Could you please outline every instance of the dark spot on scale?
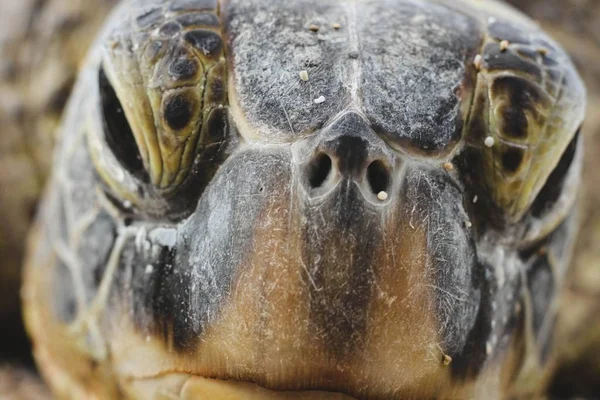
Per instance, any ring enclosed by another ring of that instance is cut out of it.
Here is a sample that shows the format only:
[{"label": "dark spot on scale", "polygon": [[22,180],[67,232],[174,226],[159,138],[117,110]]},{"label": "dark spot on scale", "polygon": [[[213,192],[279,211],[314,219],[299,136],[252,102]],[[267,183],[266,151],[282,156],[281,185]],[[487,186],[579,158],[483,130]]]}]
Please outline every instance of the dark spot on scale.
[{"label": "dark spot on scale", "polygon": [[178,80],[188,79],[194,77],[197,73],[199,68],[198,61],[188,55],[183,55],[171,61],[168,70],[169,74],[173,79]]},{"label": "dark spot on scale", "polygon": [[177,33],[181,31],[181,26],[176,22],[171,21],[161,26],[159,33],[162,35],[171,37],[176,35]]},{"label": "dark spot on scale", "polygon": [[144,13],[140,15],[136,18],[136,22],[139,28],[144,29],[152,28],[156,26],[163,18],[163,10],[159,8],[155,8]]},{"label": "dark spot on scale", "polygon": [[523,150],[516,148],[510,148],[506,150],[502,156],[502,162],[503,168],[507,171],[511,173],[515,173],[519,168],[522,162],[523,158]]},{"label": "dark spot on scale", "polygon": [[[528,121],[526,116],[523,110],[513,106],[506,106],[502,111],[504,129],[503,133],[508,136],[518,138],[526,138],[528,131]],[[516,97],[520,96],[519,92],[510,97]],[[512,104],[512,98],[511,101]]]},{"label": "dark spot on scale", "polygon": [[182,130],[188,123],[192,116],[193,105],[185,97],[179,94],[177,94],[165,100],[163,107],[164,118],[167,124],[174,130]]},{"label": "dark spot on scale", "polygon": [[222,50],[222,41],[220,36],[214,32],[206,30],[195,30],[186,33],[184,37],[187,42],[206,55],[213,56]]},{"label": "dark spot on scale", "polygon": [[172,0],[168,10],[173,11],[198,10],[217,10],[217,0]]},{"label": "dark spot on scale", "polygon": [[348,55],[349,58],[352,59],[358,59],[359,57],[359,53],[355,51],[351,51]]},{"label": "dark spot on scale", "polygon": [[218,17],[214,14],[210,13],[188,13],[178,17],[177,20],[181,25],[185,27],[194,26],[202,26],[219,27],[219,21]]},{"label": "dark spot on scale", "polygon": [[503,130],[502,134],[510,137],[523,139],[527,137],[529,124],[526,112],[529,112],[536,121],[540,116],[535,105],[544,105],[539,88],[529,81],[523,78],[510,76],[505,76],[496,79],[493,84],[492,89],[492,96],[496,98],[501,97],[508,97],[507,103],[501,111],[503,119]]},{"label": "dark spot on scale", "polygon": [[498,43],[488,43],[483,50],[483,57],[485,61],[485,66],[489,71],[506,70],[516,70],[533,76],[536,80],[541,81],[542,77],[540,67],[535,63],[531,62],[524,58],[510,51],[502,51]]},{"label": "dark spot on scale", "polygon": [[211,144],[219,143],[225,140],[225,135],[227,123],[227,112],[225,108],[216,108],[211,110],[207,117],[202,130],[202,146],[206,147]]}]

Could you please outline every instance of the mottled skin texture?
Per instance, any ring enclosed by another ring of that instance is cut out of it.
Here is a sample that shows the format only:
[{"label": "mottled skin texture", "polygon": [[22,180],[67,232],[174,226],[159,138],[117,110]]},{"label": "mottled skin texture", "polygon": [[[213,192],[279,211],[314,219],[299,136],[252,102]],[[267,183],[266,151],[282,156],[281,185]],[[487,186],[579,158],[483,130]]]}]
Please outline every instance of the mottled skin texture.
[{"label": "mottled skin texture", "polygon": [[[301,1],[285,7],[261,1],[126,1],[115,13],[82,72],[65,119],[53,174],[33,236],[25,290],[26,316],[40,367],[56,393],[63,397],[85,396],[145,398],[161,391],[185,398],[208,391],[211,384],[224,385],[217,393],[240,388],[218,381],[228,379],[252,382],[270,390],[300,391],[321,390],[362,398],[398,398],[532,395],[542,390],[553,363],[551,350],[557,297],[569,258],[574,230],[573,204],[581,162],[581,144],[576,133],[583,118],[585,92],[567,56],[529,20],[498,4],[391,1]],[[488,135],[498,143],[489,149],[483,143]],[[309,82],[297,78],[301,69],[308,70]],[[501,41],[510,39],[508,50],[499,51]],[[326,103],[316,104],[311,99],[324,95]],[[307,28],[315,23],[322,27],[316,33]]]}]

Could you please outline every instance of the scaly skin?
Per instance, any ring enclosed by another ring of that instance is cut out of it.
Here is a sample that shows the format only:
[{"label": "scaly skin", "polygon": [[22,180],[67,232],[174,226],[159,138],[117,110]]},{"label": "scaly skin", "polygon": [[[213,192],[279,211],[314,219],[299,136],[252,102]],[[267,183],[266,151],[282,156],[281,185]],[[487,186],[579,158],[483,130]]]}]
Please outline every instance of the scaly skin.
[{"label": "scaly skin", "polygon": [[[572,213],[582,148],[573,138],[583,118],[584,90],[566,55],[525,18],[494,3],[459,3],[297,1],[283,6],[260,0],[214,1],[125,2],[82,73],[64,124],[64,138],[33,237],[24,293],[28,326],[36,345],[36,359],[59,397],[88,393],[103,397],[143,398],[167,391],[185,398],[208,388],[206,378],[252,382],[274,391],[327,390],[359,397],[461,397],[485,393],[495,397],[532,396],[542,391],[548,368],[557,289],[561,288],[574,232]],[[327,20],[342,19],[342,29],[324,28],[318,34],[304,26],[316,7]],[[307,67],[312,87],[288,73]],[[329,99],[322,107],[311,101],[312,88]]]}]

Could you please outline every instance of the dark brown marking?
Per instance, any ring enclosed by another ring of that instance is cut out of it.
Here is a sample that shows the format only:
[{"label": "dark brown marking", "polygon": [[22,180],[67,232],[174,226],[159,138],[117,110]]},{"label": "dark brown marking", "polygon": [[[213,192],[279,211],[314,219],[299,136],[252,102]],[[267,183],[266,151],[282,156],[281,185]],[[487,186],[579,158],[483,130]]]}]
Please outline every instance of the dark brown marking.
[{"label": "dark brown marking", "polygon": [[224,108],[216,108],[209,112],[203,124],[201,138],[203,147],[213,144],[222,142],[225,138],[225,135],[227,123],[227,110]]},{"label": "dark brown marking", "polygon": [[199,68],[199,64],[197,60],[186,54],[182,54],[182,55],[171,61],[168,70],[169,74],[173,79],[177,80],[181,80],[188,79],[194,77],[197,73]]},{"label": "dark brown marking", "polygon": [[528,80],[523,78],[511,76],[503,76],[496,79],[492,85],[492,97],[495,99],[506,97],[508,101],[501,110],[503,131],[502,134],[514,138],[525,139],[528,134],[529,122],[527,118],[527,112],[536,120],[540,122],[543,117],[537,110],[537,106],[545,106],[541,93],[539,88]]},{"label": "dark brown marking", "polygon": [[534,77],[540,82],[542,78],[540,67],[536,64],[532,63],[510,51],[502,51],[498,43],[489,43],[484,47],[483,56],[485,63],[485,68],[491,71],[504,70],[512,71],[514,70],[529,74]]},{"label": "dark brown marking", "polygon": [[207,75],[207,85],[205,90],[204,101],[205,106],[209,106],[215,104],[222,104],[226,102],[226,85],[225,81],[227,72],[225,62],[219,62],[210,69]]},{"label": "dark brown marking", "polygon": [[524,155],[522,150],[518,148],[510,148],[504,152],[502,156],[502,164],[504,169],[509,172],[513,173],[517,172],[523,160]]},{"label": "dark brown marking", "polygon": [[194,106],[189,99],[180,94],[176,94],[164,100],[163,113],[166,123],[174,130],[181,130],[189,123],[192,116]]},{"label": "dark brown marking", "polygon": [[220,36],[214,32],[206,30],[195,30],[186,33],[184,37],[186,41],[193,45],[193,46],[204,54],[210,56],[214,56],[222,50],[222,41]]}]

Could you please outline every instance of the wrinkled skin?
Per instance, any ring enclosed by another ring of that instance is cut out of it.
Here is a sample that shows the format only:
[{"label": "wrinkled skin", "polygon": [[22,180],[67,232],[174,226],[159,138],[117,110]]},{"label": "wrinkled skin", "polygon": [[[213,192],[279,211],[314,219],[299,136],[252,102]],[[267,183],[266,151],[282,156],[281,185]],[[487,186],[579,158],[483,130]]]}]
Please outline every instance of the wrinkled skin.
[{"label": "wrinkled skin", "polygon": [[[145,82],[149,103],[122,102],[141,156],[137,161],[110,142],[128,136],[123,124],[107,128],[102,122],[114,101],[109,84],[121,100],[137,86],[125,81],[117,42],[92,55],[65,121],[65,138],[41,216],[28,273],[27,314],[40,364],[57,392],[139,396],[163,387],[196,393],[209,387],[200,377],[188,378],[176,371],[211,377],[250,380],[268,388],[293,390],[324,389],[360,396],[405,396],[460,395],[492,386],[497,395],[538,391],[553,321],[552,302],[566,265],[573,231],[570,195],[578,173],[579,147],[572,139],[582,117],[583,92],[562,51],[543,39],[548,58],[557,57],[567,79],[560,95],[547,85],[560,116],[550,129],[535,126],[524,135],[543,138],[551,147],[536,147],[522,158],[539,167],[534,178],[527,174],[517,190],[497,185],[498,176],[489,169],[511,144],[509,140],[487,151],[483,143],[488,128],[470,112],[493,107],[476,96],[497,69],[511,71],[524,67],[494,56],[494,37],[484,51],[491,51],[475,83],[472,63],[478,46],[468,42],[487,20],[485,12],[438,19],[451,9],[433,7],[424,14],[436,22],[461,24],[463,37],[448,37],[449,44],[464,43],[464,50],[440,47],[452,58],[430,60],[443,78],[436,83],[426,76],[421,94],[409,103],[387,102],[381,92],[402,98],[404,90],[375,67],[382,47],[410,51],[411,42],[370,43],[377,35],[348,16],[347,53],[354,60],[352,45],[357,39],[365,43],[357,62],[331,58],[331,68],[309,70],[313,87],[296,86],[296,90],[324,90],[328,102],[320,108],[287,96],[285,85],[264,86],[258,71],[274,61],[255,59],[260,48],[280,45],[255,31],[251,37],[260,43],[247,42],[248,17],[263,18],[258,10],[241,10],[233,3],[225,14],[232,62],[226,98],[215,89],[202,108],[203,121],[211,121],[214,110],[227,109],[227,114],[216,117],[211,134],[195,127],[185,132],[201,151],[191,156],[165,157],[182,148],[168,139],[174,118],[168,118],[168,92]],[[139,115],[151,111],[167,117],[154,120],[159,142],[149,146],[149,127]],[[498,94],[522,89],[530,78],[498,79]],[[324,31],[324,46],[345,45],[330,32]],[[549,195],[543,182],[555,182],[566,194]],[[338,68],[351,79],[348,87],[328,72]],[[223,88],[225,72],[205,78]],[[168,360],[167,364],[142,362],[136,356]],[[507,113],[496,115],[501,137]],[[268,102],[256,99],[279,98],[283,112]],[[324,15],[349,12],[324,5]],[[517,375],[525,376],[532,387],[520,387]],[[168,372],[164,379],[137,380]],[[389,193],[388,199],[378,199],[379,188]],[[549,174],[558,163],[560,176]],[[101,61],[107,78],[97,72]],[[525,351],[527,360],[512,357]],[[453,170],[441,165],[453,161]],[[302,16],[302,7],[291,15]],[[91,117],[91,126],[81,123]]]}]

